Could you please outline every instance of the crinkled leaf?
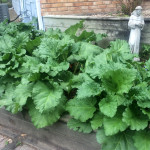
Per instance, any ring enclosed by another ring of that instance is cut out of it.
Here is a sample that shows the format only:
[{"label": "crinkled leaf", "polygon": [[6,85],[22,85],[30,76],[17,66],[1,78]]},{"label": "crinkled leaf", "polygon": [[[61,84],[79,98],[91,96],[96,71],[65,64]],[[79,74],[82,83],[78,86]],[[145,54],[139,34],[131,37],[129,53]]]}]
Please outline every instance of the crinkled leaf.
[{"label": "crinkled leaf", "polygon": [[31,96],[33,85],[34,84],[30,83],[28,84],[19,84],[16,88],[14,92],[15,96],[15,101],[19,103],[19,105],[23,106],[24,105],[26,104],[27,100],[28,97],[32,97]]},{"label": "crinkled leaf", "polygon": [[79,36],[74,39],[77,41],[86,41],[84,42],[96,41],[96,35],[93,31],[89,32],[88,33],[85,29]]},{"label": "crinkled leaf", "polygon": [[85,21],[80,21],[80,22],[76,24],[71,26],[66,30],[65,29],[65,33],[71,36],[75,36],[78,30],[79,29],[83,28],[83,22]]},{"label": "crinkled leaf", "polygon": [[51,64],[51,66],[50,66],[52,71],[49,72],[49,75],[54,76],[56,76],[59,72],[68,70],[69,66],[69,63],[67,62],[63,62],[59,64],[57,63]]},{"label": "crinkled leaf", "polygon": [[25,64],[24,62],[22,66],[24,67],[23,70],[24,68],[32,72],[33,73],[39,73],[40,69],[40,60],[36,57],[26,56],[25,58],[24,56]]},{"label": "crinkled leaf", "polygon": [[101,76],[100,77],[100,79],[103,73],[104,73],[104,69],[106,69],[107,62],[107,58],[105,52],[104,50],[104,52],[99,55],[98,55],[94,57],[89,57],[87,61],[86,60],[85,68],[85,72],[89,74],[91,74],[89,75],[93,78]]},{"label": "crinkled leaf", "polygon": [[99,112],[95,114],[91,121],[91,126],[93,130],[95,130],[102,126],[103,122],[103,114],[102,114]]},{"label": "crinkled leaf", "polygon": [[114,62],[118,62],[122,61],[120,62],[125,62],[126,60],[130,60],[130,62],[133,58],[134,57],[133,54],[131,54],[129,47],[129,43],[128,45],[127,41],[123,40],[119,40],[118,38],[118,40],[110,42],[110,48],[107,54],[107,58],[110,60],[113,60]]},{"label": "crinkled leaf", "polygon": [[85,82],[78,87],[77,96],[77,98],[81,98],[80,99],[93,96],[99,95],[102,91],[103,90],[102,87],[99,86],[101,85],[93,81],[91,81],[87,82],[89,81]]},{"label": "crinkled leaf", "polygon": [[1,85],[0,88],[0,98],[2,96],[5,89],[5,85]]},{"label": "crinkled leaf", "polygon": [[127,131],[120,133],[117,134],[112,136],[106,136],[104,131],[105,130],[101,129],[97,131],[96,137],[99,144],[100,142],[102,150],[136,150],[135,146],[134,148],[134,143],[132,138],[133,134],[132,132],[128,131]]},{"label": "crinkled leaf", "polygon": [[38,37],[37,37],[33,40],[28,41],[25,47],[27,51],[31,54],[33,50],[37,48],[40,44],[41,42],[41,38],[43,37],[40,36]]},{"label": "crinkled leaf", "polygon": [[145,69],[147,70],[147,74],[149,78],[150,76],[150,58],[145,64]]},{"label": "crinkled leaf", "polygon": [[132,94],[133,98],[134,99],[138,101],[139,102],[140,102],[144,101],[142,102],[150,100],[150,91],[149,91],[147,82],[143,82],[139,84],[138,84],[135,86],[131,88],[130,94]]},{"label": "crinkled leaf", "polygon": [[143,114],[147,115],[150,120],[150,109],[145,109],[141,108]]},{"label": "crinkled leaf", "polygon": [[124,122],[122,120],[122,112],[118,111],[116,115],[112,118],[105,117],[104,120],[103,125],[104,123],[104,128],[106,136],[110,136],[119,133],[117,132],[121,132],[125,130],[127,130],[125,129],[129,126]]},{"label": "crinkled leaf", "polygon": [[51,84],[47,85],[42,82],[41,83],[40,81],[36,83],[33,88],[33,98],[36,109],[41,113],[47,111],[49,111],[53,109],[57,106],[58,106],[61,100],[61,98],[63,91],[59,86],[59,85],[55,83],[52,86]]},{"label": "crinkled leaf", "polygon": [[110,92],[118,93],[120,94],[127,93],[129,91],[133,84],[134,79],[135,81],[136,75],[136,70],[132,69],[128,69],[123,66],[122,66],[118,64],[114,64],[114,67],[113,65],[112,70],[110,69],[103,74],[102,80],[104,88]]},{"label": "crinkled leaf", "polygon": [[70,84],[72,88],[79,88],[81,86],[81,82],[83,84],[85,82],[92,82],[92,79],[85,73],[81,73],[77,75],[74,75],[72,79],[70,80]]},{"label": "crinkled leaf", "polygon": [[142,114],[141,110],[138,108],[133,107],[131,108],[126,108],[125,112],[123,114],[123,122],[125,122],[129,127],[130,125],[130,129],[133,130],[137,130],[137,131],[145,129],[148,125],[148,117],[146,115]]},{"label": "crinkled leaf", "polygon": [[86,59],[90,56],[90,57],[93,56],[94,57],[96,55],[100,54],[102,52],[102,48],[99,47],[95,45],[89,44],[91,43],[82,42],[81,45],[79,52],[79,54],[78,54],[81,58],[81,59],[85,60]]},{"label": "crinkled leaf", "polygon": [[69,128],[74,130],[75,131],[86,133],[88,133],[92,132],[92,129],[90,123],[85,123],[84,121],[84,123],[78,120],[74,119],[70,119],[67,124],[67,125]]},{"label": "crinkled leaf", "polygon": [[149,100],[145,101],[147,100],[143,101],[139,101],[137,102],[138,106],[142,107],[143,108],[150,108],[150,98]]},{"label": "crinkled leaf", "polygon": [[5,94],[3,94],[3,95],[0,99],[0,107],[3,107],[4,106],[6,110],[7,110],[13,113],[14,114],[18,113],[17,112],[22,110],[22,106],[18,104],[20,103],[15,101],[15,97],[16,95],[14,94],[15,88],[15,86],[11,84],[8,84],[5,90]]},{"label": "crinkled leaf", "polygon": [[73,98],[75,99],[71,99],[67,104],[66,109],[70,114],[72,116],[76,119],[82,121],[80,122],[84,122],[93,117],[94,113],[96,110],[95,106],[96,102],[96,99],[94,98],[87,98],[83,99]]},{"label": "crinkled leaf", "polygon": [[61,113],[62,115],[63,110],[64,109],[60,106],[54,109],[56,110],[44,113],[41,113],[36,109],[34,105],[32,105],[31,107],[30,105],[29,114],[34,125],[38,128],[42,128],[53,124],[57,121],[59,120]]},{"label": "crinkled leaf", "polygon": [[112,117],[116,114],[117,110],[118,104],[115,98],[109,96],[109,97],[102,99],[99,103],[99,108],[101,112],[105,115],[109,117]]},{"label": "crinkled leaf", "polygon": [[147,131],[146,130],[142,131],[136,132],[133,138],[134,140],[134,144],[137,149],[138,150],[149,150],[150,148],[150,131]]}]

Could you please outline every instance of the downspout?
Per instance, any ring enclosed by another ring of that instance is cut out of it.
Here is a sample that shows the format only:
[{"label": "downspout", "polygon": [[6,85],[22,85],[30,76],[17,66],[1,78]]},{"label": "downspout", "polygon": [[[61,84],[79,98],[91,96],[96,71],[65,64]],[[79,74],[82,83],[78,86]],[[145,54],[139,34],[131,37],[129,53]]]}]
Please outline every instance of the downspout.
[{"label": "downspout", "polygon": [[37,12],[38,22],[39,28],[40,30],[44,30],[44,26],[42,18],[41,13],[40,0],[36,0],[36,4]]}]

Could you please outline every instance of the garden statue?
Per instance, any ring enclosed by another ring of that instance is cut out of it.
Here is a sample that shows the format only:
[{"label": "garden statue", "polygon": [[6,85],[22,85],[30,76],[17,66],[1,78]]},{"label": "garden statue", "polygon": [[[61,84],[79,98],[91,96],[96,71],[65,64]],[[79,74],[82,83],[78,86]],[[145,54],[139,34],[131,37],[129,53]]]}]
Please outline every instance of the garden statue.
[{"label": "garden statue", "polygon": [[[131,30],[130,33],[129,42],[131,53],[136,54],[140,55],[139,54],[140,42],[141,30],[143,29],[145,22],[144,24],[144,19],[142,15],[141,16],[142,11],[142,7],[141,6],[137,6],[133,12],[132,13],[129,20],[128,25],[129,29]],[[139,61],[141,59],[137,58],[134,58],[135,61]]]}]

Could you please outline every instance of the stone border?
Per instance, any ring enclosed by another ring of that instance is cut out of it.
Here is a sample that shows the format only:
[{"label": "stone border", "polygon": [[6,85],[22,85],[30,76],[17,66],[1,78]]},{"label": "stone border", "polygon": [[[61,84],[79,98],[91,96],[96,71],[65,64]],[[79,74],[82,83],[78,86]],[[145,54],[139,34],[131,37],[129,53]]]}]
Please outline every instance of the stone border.
[{"label": "stone border", "polygon": [[56,123],[52,126],[41,129],[36,129],[31,122],[27,119],[29,117],[24,117],[23,114],[14,115],[3,109],[0,109],[0,125],[4,128],[0,128],[0,133],[7,136],[14,138],[16,136],[22,134],[27,134],[27,138],[24,139],[25,144],[31,145],[35,147],[40,150],[99,150],[100,146],[97,142],[95,133],[87,134],[86,134],[75,132],[71,130],[67,127],[65,122],[61,121],[60,121]]},{"label": "stone border", "polygon": [[[58,18],[65,19],[74,19],[89,20],[107,20],[111,21],[111,20],[115,21],[120,20],[125,20],[125,21],[129,20],[129,17],[118,17],[120,16],[116,17],[102,17],[94,15],[92,16],[88,15],[90,16],[85,16],[71,15],[47,15],[42,18],[55,18],[60,19]],[[150,18],[147,17],[143,19],[146,21],[150,21]]]}]

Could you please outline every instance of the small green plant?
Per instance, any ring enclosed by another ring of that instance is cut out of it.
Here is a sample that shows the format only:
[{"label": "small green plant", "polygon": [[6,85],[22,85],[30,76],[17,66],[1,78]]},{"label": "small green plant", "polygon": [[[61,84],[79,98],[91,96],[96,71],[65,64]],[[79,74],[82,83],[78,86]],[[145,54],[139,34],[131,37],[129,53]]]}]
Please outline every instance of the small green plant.
[{"label": "small green plant", "polygon": [[126,15],[129,15],[130,16],[133,11],[136,7],[137,6],[141,5],[143,1],[144,0],[119,0],[121,9],[121,12]]},{"label": "small green plant", "polygon": [[150,45],[148,44],[142,44],[140,52],[140,56],[142,59],[142,61],[145,61],[149,59],[150,57]]},{"label": "small green plant", "polygon": [[8,145],[10,143],[7,141],[5,141],[5,145]]}]

